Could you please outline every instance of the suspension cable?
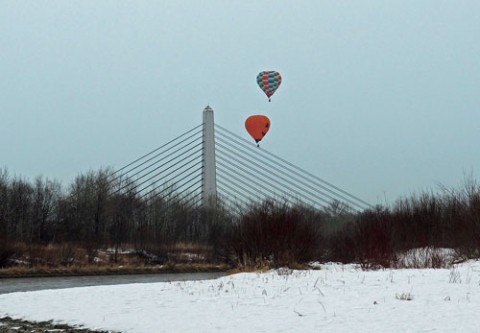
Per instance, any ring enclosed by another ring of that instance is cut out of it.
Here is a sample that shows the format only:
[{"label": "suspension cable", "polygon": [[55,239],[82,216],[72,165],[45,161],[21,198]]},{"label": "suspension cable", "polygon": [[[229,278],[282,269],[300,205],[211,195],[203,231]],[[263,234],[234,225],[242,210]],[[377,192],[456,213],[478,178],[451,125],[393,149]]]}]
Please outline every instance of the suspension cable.
[{"label": "suspension cable", "polygon": [[154,153],[170,144],[174,142],[183,136],[184,136],[195,130],[200,127],[204,125],[202,124],[199,125],[184,133],[178,136],[170,141],[159,147],[142,156],[138,158],[134,161],[115,171],[113,174],[120,172],[126,168],[127,168],[148,156]]},{"label": "suspension cable", "polygon": [[[269,156],[261,157],[277,164],[279,163],[278,160],[291,168],[283,167],[287,170],[294,173],[298,176],[310,181],[313,179],[326,185],[317,184],[316,185],[326,190],[324,186],[328,186],[358,202],[370,208],[373,206],[361,199],[320,178],[293,164],[269,152],[264,150],[260,150],[256,149],[257,153],[262,153]],[[229,138],[229,139],[243,146],[248,146],[250,150],[253,146],[250,142],[228,130],[219,125],[215,124],[215,127],[219,129],[230,136],[237,139]],[[278,161],[275,161],[273,158],[277,159]],[[337,192],[336,196],[340,196]]]}]

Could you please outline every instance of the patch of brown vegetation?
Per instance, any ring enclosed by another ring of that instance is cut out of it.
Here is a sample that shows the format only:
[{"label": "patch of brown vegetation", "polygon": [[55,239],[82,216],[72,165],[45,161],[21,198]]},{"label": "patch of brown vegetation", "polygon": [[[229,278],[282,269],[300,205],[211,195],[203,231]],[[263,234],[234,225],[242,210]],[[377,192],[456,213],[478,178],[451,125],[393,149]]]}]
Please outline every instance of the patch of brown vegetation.
[{"label": "patch of brown vegetation", "polygon": [[229,266],[222,264],[194,263],[190,264],[186,263],[180,263],[178,264],[173,264],[153,266],[115,266],[111,265],[105,266],[91,265],[79,266],[59,267],[53,268],[46,266],[24,267],[12,267],[0,269],[0,278],[33,277],[66,276],[108,275],[123,274],[147,274],[170,273],[211,272],[220,272],[228,270]]},{"label": "patch of brown vegetation", "polygon": [[0,269],[0,278],[25,277],[66,276],[95,275],[163,273],[211,272],[224,271],[228,269],[227,265],[209,261],[211,249],[206,246],[199,244],[182,242],[160,249],[160,247],[153,252],[116,249],[101,249],[94,251],[94,257],[85,249],[70,243],[44,245],[19,243],[14,244],[15,252],[14,258],[9,265]]}]

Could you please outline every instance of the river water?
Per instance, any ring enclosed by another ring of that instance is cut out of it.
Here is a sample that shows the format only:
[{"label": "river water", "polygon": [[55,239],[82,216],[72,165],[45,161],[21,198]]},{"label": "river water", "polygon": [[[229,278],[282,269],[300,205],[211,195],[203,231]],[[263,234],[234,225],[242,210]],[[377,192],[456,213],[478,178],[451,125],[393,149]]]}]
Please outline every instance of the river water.
[{"label": "river water", "polygon": [[26,278],[4,278],[0,279],[0,294],[15,292],[20,292],[50,289],[58,289],[78,287],[89,286],[108,285],[138,283],[148,283],[161,282],[199,280],[213,279],[226,275],[220,271],[215,273],[182,273],[160,274],[117,275],[95,276],[82,276],[60,277]]}]

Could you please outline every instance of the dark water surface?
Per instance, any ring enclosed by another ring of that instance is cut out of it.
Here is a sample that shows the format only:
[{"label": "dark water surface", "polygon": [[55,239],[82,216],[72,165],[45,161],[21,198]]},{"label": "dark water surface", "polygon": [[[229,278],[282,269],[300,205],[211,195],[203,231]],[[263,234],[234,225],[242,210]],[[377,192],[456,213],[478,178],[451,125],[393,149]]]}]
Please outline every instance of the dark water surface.
[{"label": "dark water surface", "polygon": [[213,279],[226,275],[221,272],[211,273],[171,273],[155,274],[121,275],[89,276],[52,277],[30,278],[4,278],[0,279],[0,294],[50,289],[58,289],[78,287],[89,286],[108,285],[138,283],[151,283],[158,282],[200,280]]}]

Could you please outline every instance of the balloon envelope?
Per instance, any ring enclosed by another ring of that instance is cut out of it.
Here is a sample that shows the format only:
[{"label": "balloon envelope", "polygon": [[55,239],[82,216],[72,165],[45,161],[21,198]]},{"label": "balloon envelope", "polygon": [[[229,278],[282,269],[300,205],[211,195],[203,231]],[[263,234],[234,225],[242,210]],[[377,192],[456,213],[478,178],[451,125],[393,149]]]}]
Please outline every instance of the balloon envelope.
[{"label": "balloon envelope", "polygon": [[245,122],[245,127],[248,132],[257,143],[262,140],[268,131],[270,127],[270,122],[269,118],[263,115],[252,115],[247,118]]},{"label": "balloon envelope", "polygon": [[279,73],[275,71],[261,71],[257,76],[257,83],[261,89],[262,89],[269,99],[270,102],[270,97],[273,95],[280,85],[282,81],[282,77],[281,77],[280,73]]}]

